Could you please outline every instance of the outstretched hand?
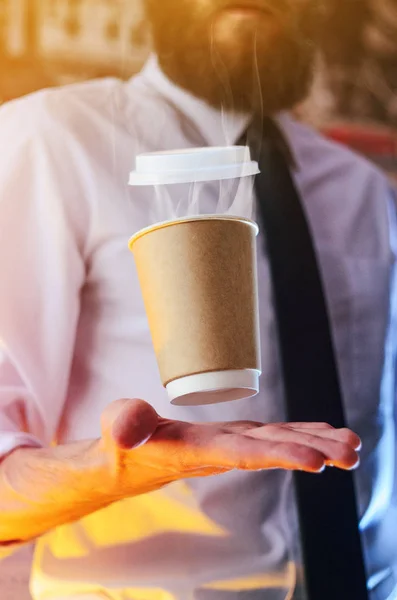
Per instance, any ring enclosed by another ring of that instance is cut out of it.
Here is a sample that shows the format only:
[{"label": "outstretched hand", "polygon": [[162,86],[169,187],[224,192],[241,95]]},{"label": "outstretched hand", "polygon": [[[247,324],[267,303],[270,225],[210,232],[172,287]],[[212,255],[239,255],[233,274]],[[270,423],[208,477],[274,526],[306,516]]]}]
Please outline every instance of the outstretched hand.
[{"label": "outstretched hand", "polygon": [[101,441],[113,478],[116,497],[125,497],[151,491],[178,479],[214,475],[236,469],[245,470],[281,469],[296,470],[318,473],[328,466],[332,466],[347,470],[355,468],[359,463],[360,438],[348,429],[335,429],[329,425],[321,423],[294,423],[264,424],[251,422],[191,423],[162,419],[150,405],[140,400],[118,400],[106,409],[102,419],[103,436]]}]

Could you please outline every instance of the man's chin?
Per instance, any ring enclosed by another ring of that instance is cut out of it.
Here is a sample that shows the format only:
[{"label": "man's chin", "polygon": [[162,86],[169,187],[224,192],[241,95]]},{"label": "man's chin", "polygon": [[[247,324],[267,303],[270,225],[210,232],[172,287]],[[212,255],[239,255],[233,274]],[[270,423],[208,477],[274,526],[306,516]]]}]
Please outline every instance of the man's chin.
[{"label": "man's chin", "polygon": [[255,38],[250,26],[236,31],[223,29],[228,18],[221,18],[218,28],[213,27],[211,43],[207,46],[203,41],[205,34],[197,38],[197,46],[191,44],[191,37],[185,47],[192,46],[192,52],[183,51],[182,46],[176,51],[166,52],[167,48],[162,48],[163,52],[158,52],[161,66],[165,72],[176,84],[215,107],[247,112],[272,113],[291,108],[303,99],[308,89],[308,82],[311,78],[311,63],[314,58],[308,50],[307,46],[303,48],[280,35],[275,39],[263,36]]}]

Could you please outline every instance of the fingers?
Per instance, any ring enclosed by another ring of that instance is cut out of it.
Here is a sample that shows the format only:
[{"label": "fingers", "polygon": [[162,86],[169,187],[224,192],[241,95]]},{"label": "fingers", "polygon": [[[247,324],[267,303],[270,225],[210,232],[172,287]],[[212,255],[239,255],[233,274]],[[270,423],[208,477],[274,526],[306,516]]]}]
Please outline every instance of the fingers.
[{"label": "fingers", "polygon": [[[320,431],[311,428],[311,424],[306,424],[306,427],[299,427],[297,430],[301,432],[305,432],[310,434],[314,434],[322,437],[326,439],[333,439],[333,440],[345,443],[352,447],[355,451],[360,451],[362,447],[362,443],[360,437],[352,431],[346,428],[339,429],[329,428],[325,428]],[[295,429],[295,424],[291,424],[290,427],[291,429]]]},{"label": "fingers", "polygon": [[309,448],[322,455],[324,464],[328,465],[332,465],[342,469],[351,469],[355,467],[359,464],[359,457],[355,448],[360,439],[348,430],[331,430],[326,428],[322,429],[307,430],[303,429],[293,429],[287,426],[268,425],[261,428],[248,430],[245,436],[253,438],[262,439],[276,443],[295,444]]},{"label": "fingers", "polygon": [[114,402],[107,407],[102,416],[102,428],[104,437],[111,440],[119,449],[126,450],[136,448],[147,442],[156,430],[159,420],[157,413],[150,405],[142,400],[122,399]]},{"label": "fingers", "polygon": [[[250,426],[244,432],[227,430],[221,425],[181,425],[179,441],[182,445],[176,454],[178,462],[178,468],[188,476],[194,475],[207,469],[213,474],[223,469],[228,470],[238,469],[243,470],[286,469],[290,470],[294,469],[312,472],[320,472],[326,467],[326,458],[322,452],[308,445],[286,439],[278,439],[270,433],[266,435],[267,426],[255,429]],[[257,432],[262,432],[258,437]],[[291,432],[286,432],[289,437]]]},{"label": "fingers", "polygon": [[280,468],[288,470],[297,470],[312,473],[320,473],[325,469],[326,465],[323,454],[317,450],[312,448],[291,442],[279,442],[273,444],[267,458],[271,459],[272,468]]},{"label": "fingers", "polygon": [[316,434],[326,438],[333,439],[347,443],[353,447],[357,451],[361,450],[362,444],[360,437],[348,428],[343,428],[337,429],[326,423],[279,423],[278,425],[292,429]]},{"label": "fingers", "polygon": [[[263,470],[275,468],[301,470],[309,472],[320,472],[327,466],[334,466],[347,470],[359,465],[359,458],[355,449],[360,439],[348,429],[337,430],[319,423],[312,429],[304,429],[301,424],[264,425],[241,423],[206,424],[171,424],[178,429],[178,441],[182,445],[176,447],[175,457],[178,463],[177,469],[186,472],[196,473],[208,467],[213,474],[219,469]],[[305,424],[307,428],[312,424]]]},{"label": "fingers", "polygon": [[290,423],[274,423],[275,425],[286,426],[296,429],[315,429],[330,430],[334,430],[336,429],[327,423],[319,422],[292,422]]},{"label": "fingers", "polygon": [[[345,428],[337,429],[326,423],[278,423],[265,425],[254,422],[243,421],[234,423],[224,423],[224,430],[231,433],[244,433],[249,434],[250,429],[253,436],[257,436],[262,437],[265,426],[267,432],[274,432],[287,431],[294,432],[298,434],[312,435],[342,443],[347,445],[356,451],[360,451],[362,447],[361,438],[349,429]],[[305,437],[302,435],[300,441],[303,442]],[[306,438],[307,443],[310,443],[309,438]]]},{"label": "fingers", "polygon": [[[269,427],[281,427],[286,429],[299,431],[317,435],[326,438],[332,439],[349,444],[352,447],[357,451],[361,450],[362,444],[361,440],[358,435],[346,428],[337,429],[326,423],[321,423],[293,422],[291,423],[277,423],[266,425]],[[242,421],[238,422],[223,423],[223,427],[225,431],[237,433],[242,433],[250,429],[258,429],[264,427],[263,423],[252,422],[248,421]]]},{"label": "fingers", "polygon": [[238,435],[230,435],[222,440],[221,444],[224,450],[224,454],[220,459],[220,463],[225,464],[227,460],[231,468],[243,470],[257,470],[274,469],[299,470],[314,473],[318,473],[325,469],[326,464],[326,460],[323,454],[319,451],[313,448],[297,443],[284,441],[266,440],[256,439],[253,437]]}]

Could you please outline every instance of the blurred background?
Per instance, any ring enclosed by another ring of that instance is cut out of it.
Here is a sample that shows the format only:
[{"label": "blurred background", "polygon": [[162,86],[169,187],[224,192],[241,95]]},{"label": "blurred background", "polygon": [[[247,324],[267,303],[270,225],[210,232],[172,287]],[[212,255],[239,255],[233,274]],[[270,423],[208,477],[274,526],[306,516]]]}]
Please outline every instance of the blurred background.
[{"label": "blurred background", "polygon": [[5,101],[45,86],[106,75],[129,76],[139,69],[149,52],[149,38],[140,0],[0,0],[0,101]]}]

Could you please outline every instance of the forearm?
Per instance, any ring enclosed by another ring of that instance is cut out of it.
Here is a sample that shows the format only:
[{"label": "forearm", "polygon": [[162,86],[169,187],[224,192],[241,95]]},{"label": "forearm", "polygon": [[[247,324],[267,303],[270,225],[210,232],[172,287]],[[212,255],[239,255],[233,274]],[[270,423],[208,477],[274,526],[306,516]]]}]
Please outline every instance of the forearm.
[{"label": "forearm", "polygon": [[78,443],[46,449],[19,448],[6,457],[0,465],[0,544],[26,542],[36,538],[57,526],[77,520],[110,504],[117,499],[111,492],[111,478],[104,454],[99,443],[90,441]]}]

